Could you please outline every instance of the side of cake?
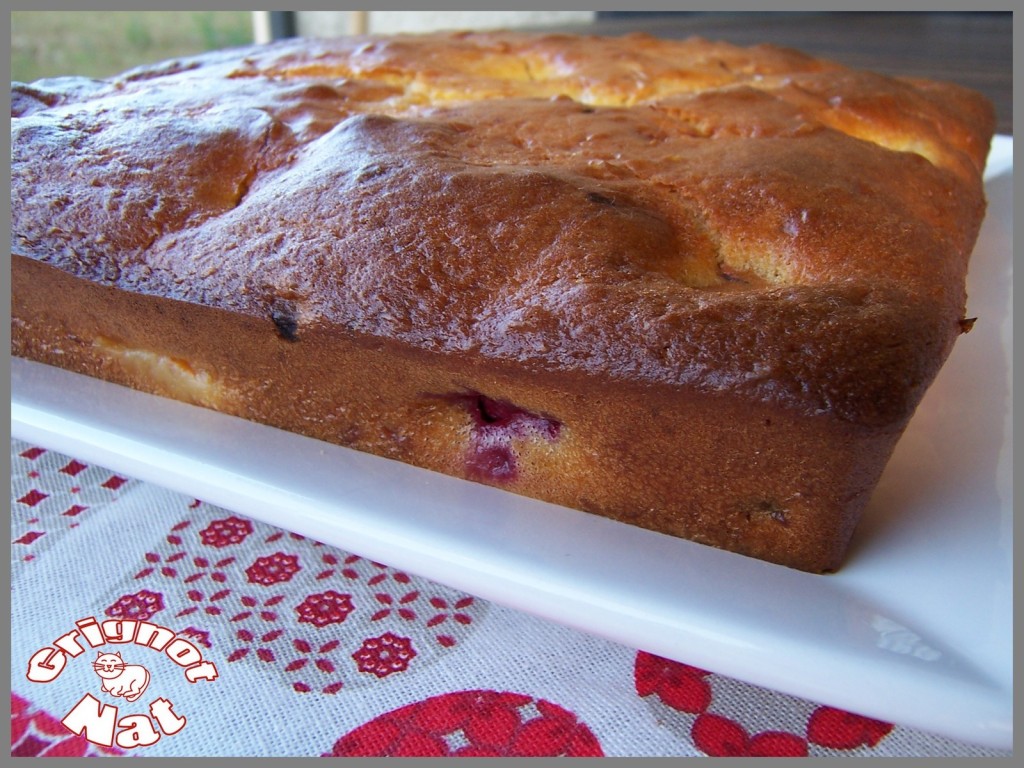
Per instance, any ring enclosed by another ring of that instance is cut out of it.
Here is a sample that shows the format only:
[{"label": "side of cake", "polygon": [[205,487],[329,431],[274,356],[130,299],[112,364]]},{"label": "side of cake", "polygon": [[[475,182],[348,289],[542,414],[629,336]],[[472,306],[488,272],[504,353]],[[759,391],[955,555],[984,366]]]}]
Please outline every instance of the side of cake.
[{"label": "side of cake", "polygon": [[835,570],[895,443],[965,324],[964,276],[985,207],[980,177],[994,120],[983,98],[954,86],[889,79],[775,48],[635,37],[612,39],[496,32],[284,42],[141,68],[109,81],[64,79],[12,86],[12,353],[450,474],[808,571]]}]

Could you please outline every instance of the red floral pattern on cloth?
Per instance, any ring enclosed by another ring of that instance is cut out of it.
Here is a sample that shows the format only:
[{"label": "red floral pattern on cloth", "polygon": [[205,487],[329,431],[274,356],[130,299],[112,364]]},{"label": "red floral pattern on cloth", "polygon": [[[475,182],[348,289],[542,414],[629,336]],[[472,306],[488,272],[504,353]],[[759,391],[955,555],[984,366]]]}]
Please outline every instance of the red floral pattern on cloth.
[{"label": "red floral pattern on cloth", "polygon": [[140,589],[138,592],[123,595],[105,610],[106,615],[115,618],[147,621],[164,608],[163,598],[162,594]]},{"label": "red floral pattern on cloth", "polygon": [[[825,706],[819,706],[793,699],[792,703],[812,707],[803,733],[769,730],[752,733],[742,724],[729,717],[710,711],[715,699],[712,682],[716,678],[710,672],[641,651],[637,653],[634,666],[634,683],[638,696],[656,700],[670,710],[685,715],[695,715],[689,726],[689,735],[694,745],[708,756],[721,757],[808,757],[811,745],[828,750],[840,750],[839,754],[862,747],[874,747],[894,728],[891,724]],[[745,686],[755,691],[755,686]]]},{"label": "red floral pattern on cloth", "polygon": [[[55,635],[27,639],[37,615],[38,591],[19,590],[19,578],[66,571],[65,550],[49,551],[52,542],[96,541],[94,524],[109,520],[132,535],[116,542],[116,556],[98,559],[90,573],[102,587],[65,594],[69,620],[90,615],[154,622],[173,628],[218,664],[217,703],[204,709],[179,698],[166,677],[160,677],[152,695],[169,697],[197,722],[250,700],[255,680],[261,694],[255,710],[268,719],[287,712],[271,735],[261,717],[235,721],[223,736],[237,754],[255,757],[320,754],[343,756],[632,756],[634,749],[668,755],[777,756],[1001,755],[760,688],[645,652],[637,652],[511,611],[493,611],[486,601],[341,550],[124,477],[82,461],[12,440],[12,623],[18,615],[21,663]],[[98,756],[124,753],[87,742],[31,701],[34,684],[15,674],[11,699],[12,756]],[[198,728],[138,751],[142,757],[177,748],[198,756],[217,753],[225,745],[191,741]],[[499,680],[495,690],[477,690],[479,675]],[[614,700],[631,675],[634,692],[627,701]],[[515,659],[506,658],[505,633],[517,649]],[[66,701],[69,708],[81,692],[75,689]],[[58,700],[56,687],[45,696]]]},{"label": "red floral pattern on cloth", "polygon": [[65,535],[76,529],[99,508],[116,501],[122,488],[128,484],[128,480],[102,467],[92,466],[52,451],[16,440],[11,440],[11,476],[12,494],[11,517],[11,547],[12,565],[28,563]]},{"label": "red floral pattern on cloth", "polygon": [[289,581],[300,569],[297,556],[276,552],[269,556],[259,558],[245,570],[250,583],[269,586]]},{"label": "red floral pattern on cloth", "polygon": [[589,728],[568,711],[550,702],[515,693],[481,690],[448,693],[408,705],[387,713],[349,732],[336,742],[331,752],[323,756],[350,757],[603,757],[600,744]]},{"label": "red floral pattern on cloth", "polygon": [[109,748],[91,743],[83,736],[73,734],[57,718],[42,710],[35,707],[26,699],[12,692],[10,699],[11,703],[11,757],[85,757],[123,755],[122,751],[116,748]]},{"label": "red floral pattern on cloth", "polygon": [[343,622],[354,609],[351,595],[339,593],[329,589],[327,592],[308,595],[296,608],[300,623],[311,623],[318,627],[322,627],[331,624]]},{"label": "red floral pattern on cloth", "polygon": [[241,543],[253,532],[252,522],[235,516],[226,518],[214,520],[199,533],[204,545],[216,548],[220,548]]},{"label": "red floral pattern on cloth", "polygon": [[364,639],[362,646],[351,655],[356,661],[361,672],[370,673],[380,678],[406,670],[410,662],[416,655],[409,638],[401,637],[388,632],[379,637]]},{"label": "red floral pattern on cloth", "polygon": [[376,680],[408,674],[452,651],[472,631],[488,605],[466,594],[277,528],[232,515],[195,501],[185,508],[186,517],[173,524],[160,545],[145,553],[143,566],[135,571],[131,586],[114,595],[107,615],[152,614],[161,609],[164,623],[189,622],[190,630],[224,652],[228,663],[256,664],[274,672],[286,687],[297,693],[335,694],[344,688],[364,686]]}]

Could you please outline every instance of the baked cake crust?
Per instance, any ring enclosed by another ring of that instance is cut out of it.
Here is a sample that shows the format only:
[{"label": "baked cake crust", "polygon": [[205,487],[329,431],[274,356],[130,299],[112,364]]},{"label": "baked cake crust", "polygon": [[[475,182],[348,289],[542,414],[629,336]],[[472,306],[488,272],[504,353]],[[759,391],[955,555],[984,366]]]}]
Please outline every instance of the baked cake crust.
[{"label": "baked cake crust", "polygon": [[963,329],[967,263],[985,210],[981,177],[995,119],[984,98],[956,86],[888,78],[768,46],[745,49],[722,43],[492,32],[288,41],[142,67],[105,82],[71,78],[12,85],[12,352],[18,355],[807,571],[834,570],[897,439]]}]

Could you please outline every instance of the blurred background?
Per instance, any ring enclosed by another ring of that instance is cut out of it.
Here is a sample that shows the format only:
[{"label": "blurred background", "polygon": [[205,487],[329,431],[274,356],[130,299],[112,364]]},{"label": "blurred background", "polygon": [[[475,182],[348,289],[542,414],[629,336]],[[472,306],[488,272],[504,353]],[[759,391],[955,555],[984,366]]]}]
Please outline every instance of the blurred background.
[{"label": "blurred background", "polygon": [[73,74],[94,77],[109,76],[138,65],[209,50],[296,36],[326,36],[371,33],[422,32],[440,29],[483,29],[510,27],[613,34],[642,31],[673,39],[695,35],[744,45],[765,42],[794,47],[853,66],[892,74],[929,77],[957,82],[986,94],[997,106],[1000,133],[1012,133],[1012,12],[705,12],[505,11],[417,11],[91,12],[11,11],[11,79],[26,82],[45,77]]},{"label": "blurred background", "polygon": [[109,76],[141,64],[197,52],[252,43],[254,36],[252,12],[37,12],[15,11],[10,13],[11,27],[11,80],[30,82],[39,78],[71,74],[92,77]]},{"label": "blurred background", "polygon": [[298,35],[325,36],[372,32],[381,33],[427,31],[436,29],[518,27],[591,23],[597,12],[479,11],[428,12],[410,11],[212,12],[165,12],[11,11],[11,79],[26,82],[41,78],[71,74],[100,77],[116,74],[136,65],[199,52]]}]

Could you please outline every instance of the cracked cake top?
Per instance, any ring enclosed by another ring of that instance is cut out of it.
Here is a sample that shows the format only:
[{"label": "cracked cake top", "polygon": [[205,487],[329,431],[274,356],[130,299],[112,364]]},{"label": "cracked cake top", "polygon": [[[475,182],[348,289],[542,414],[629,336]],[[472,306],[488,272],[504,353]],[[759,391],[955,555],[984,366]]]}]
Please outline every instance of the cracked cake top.
[{"label": "cracked cake top", "polygon": [[491,32],[289,41],[180,59],[106,80],[62,78],[12,86],[12,251],[104,284],[284,321],[297,338],[311,326],[394,339],[428,350],[514,360],[535,370],[580,370],[589,374],[736,393],[869,426],[906,419],[962,329],[967,263],[985,209],[981,176],[994,121],[990,105],[974,93],[952,85],[884,77],[770,46],[746,48],[703,40],[667,41],[645,36],[606,38]]}]

